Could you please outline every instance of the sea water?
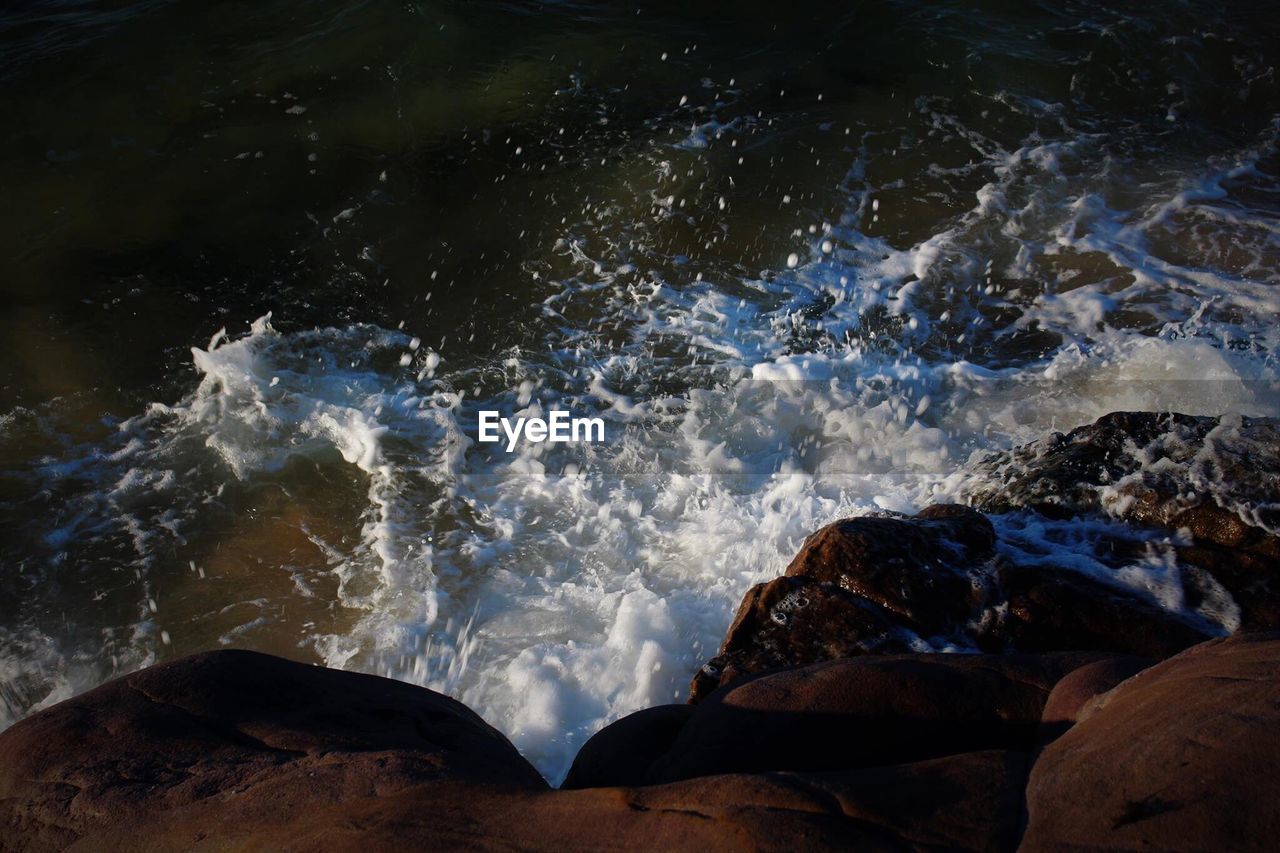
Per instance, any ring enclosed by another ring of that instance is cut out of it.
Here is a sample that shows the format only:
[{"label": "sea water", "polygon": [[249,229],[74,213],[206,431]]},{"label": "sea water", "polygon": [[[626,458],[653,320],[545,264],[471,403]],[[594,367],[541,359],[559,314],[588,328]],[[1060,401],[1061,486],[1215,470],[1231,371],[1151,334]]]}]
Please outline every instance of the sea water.
[{"label": "sea water", "polygon": [[[717,15],[677,7],[562,3],[260,4],[229,16],[188,3],[94,4],[44,1],[2,13],[2,84],[10,115],[0,166],[8,197],[0,470],[0,726],[136,667],[205,648],[248,647],[422,684],[466,701],[556,782],[589,734],[634,709],[684,699],[691,674],[714,652],[745,590],[779,573],[809,531],[842,516],[917,509],[961,495],[969,465],[981,455],[1128,408],[1219,415],[1280,415],[1280,97],[1273,67],[1280,34],[1266,4],[1185,4],[1139,13],[1126,4],[820,3],[801,11],[751,4]],[[1177,535],[1137,532],[1145,557],[1103,566],[1089,544],[1105,521],[1052,522],[999,516],[1003,547],[1054,571],[1085,571],[1225,632],[1239,619],[1228,595],[1185,608],[1171,551]],[[481,412],[535,420],[559,411],[604,422],[603,442],[479,442]],[[969,651],[959,637],[916,637],[919,650]]]}]

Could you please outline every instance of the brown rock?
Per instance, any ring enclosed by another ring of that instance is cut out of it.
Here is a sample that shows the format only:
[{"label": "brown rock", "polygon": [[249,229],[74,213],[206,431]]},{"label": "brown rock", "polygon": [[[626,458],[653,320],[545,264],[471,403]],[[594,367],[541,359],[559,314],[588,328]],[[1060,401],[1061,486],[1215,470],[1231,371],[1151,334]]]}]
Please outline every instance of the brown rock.
[{"label": "brown rock", "polygon": [[1116,656],[1089,663],[1067,674],[1052,688],[1040,720],[1050,736],[1056,736],[1076,721],[1081,710],[1091,701],[1154,663],[1151,659],[1131,656]]},{"label": "brown rock", "polygon": [[818,661],[850,657],[871,651],[904,652],[910,648],[893,621],[880,609],[836,585],[801,577],[782,577],[749,589],[724,639],[719,654],[695,673],[690,690],[690,702],[698,702],[717,688],[735,682],[751,674]]},{"label": "brown rock", "polygon": [[809,537],[784,574],[832,583],[886,610],[913,631],[925,635],[940,633],[963,621],[982,600],[981,586],[976,584],[974,569],[989,556],[997,539],[989,521],[977,511],[959,505],[937,505],[912,518],[867,516],[842,520],[826,526]]},{"label": "brown rock", "polygon": [[[257,850],[365,852],[402,849],[561,850],[612,849],[729,850],[962,848],[980,850],[1008,849],[1016,838],[1027,760],[1024,751],[985,751],[893,766],[825,772],[720,775],[652,786],[550,791],[503,738],[456,702],[422,689],[384,679],[311,667],[249,652],[219,652],[164,664],[114,682],[26,719],[0,736],[0,850],[162,851]],[[656,710],[641,727],[656,731],[702,709],[679,706]],[[1048,676],[1033,668],[1023,669],[1034,683]],[[1020,719],[1031,712],[1014,700]]]},{"label": "brown rock", "polygon": [[1016,840],[1026,759],[1022,753],[983,752],[893,767],[818,774],[728,775],[641,788],[597,788],[568,791],[541,791],[452,782],[432,782],[382,797],[349,800],[312,812],[285,802],[276,810],[252,812],[236,799],[195,803],[181,812],[120,824],[92,838],[93,853],[138,850],[241,850],[326,851],[362,853],[410,849],[455,849],[548,851],[626,849],[689,851],[728,850],[836,850],[899,851],[906,849],[1005,850]]},{"label": "brown rock", "polygon": [[0,834],[12,850],[58,850],[110,826],[229,797],[266,811],[288,805],[314,811],[354,797],[384,796],[430,780],[461,780],[544,789],[545,782],[504,737],[463,705],[431,691],[387,679],[311,666],[247,651],[219,651],[162,664],[125,677],[29,717],[0,734]]},{"label": "brown rock", "polygon": [[[717,654],[692,679],[689,702],[700,702],[714,690],[763,672],[867,654],[897,654],[919,648],[922,643],[994,652],[1102,651],[1161,659],[1217,635],[1213,626],[1184,619],[1127,590],[1062,567],[1017,564],[994,552],[995,533],[986,518],[969,508],[939,504],[913,517],[859,517],[830,524],[809,537],[782,577],[754,587],[746,594]],[[1193,569],[1184,573],[1189,604],[1210,593]],[[1140,559],[1144,549],[1112,557]]]},{"label": "brown rock", "polygon": [[717,688],[754,673],[874,652],[878,654],[909,651],[916,636],[954,636],[965,633],[967,621],[974,619],[984,600],[983,576],[995,542],[994,530],[983,515],[960,505],[937,505],[913,517],[887,515],[850,518],[826,526],[808,538],[787,569],[784,577],[754,587],[747,593],[718,653],[691,681],[690,702],[697,702]]},{"label": "brown rock", "polygon": [[[812,786],[826,789],[839,803],[843,812],[863,827],[878,829],[890,849],[918,849],[991,851],[1015,849],[1021,828],[1023,793],[1030,762],[1027,753],[1007,751],[984,751],[949,756],[912,763],[831,773],[794,774]],[[863,849],[876,837],[863,828],[865,840],[852,835],[845,849]]]},{"label": "brown rock", "polygon": [[913,761],[945,755],[988,749],[1023,750],[1033,745],[1045,702],[1053,685],[1066,673],[1099,657],[1095,654],[1074,653],[1054,655],[915,655],[869,656],[827,662],[761,675],[718,691],[700,703],[664,757],[657,759],[649,777],[654,781],[670,781],[720,773],[834,770]]},{"label": "brown rock", "polygon": [[[1180,564],[1201,570],[1227,590],[1240,610],[1240,627],[1245,631],[1268,630],[1280,627],[1280,561],[1280,539],[1251,531],[1249,547],[1234,549],[1199,540],[1190,545],[1175,548]],[[1204,596],[1203,585],[1195,575],[1189,575],[1188,600],[1196,604]]]},{"label": "brown rock", "polygon": [[615,786],[643,785],[649,782],[649,769],[654,760],[668,750],[693,712],[693,706],[672,704],[648,708],[628,715],[604,727],[589,739],[578,752],[561,788],[566,789]]},{"label": "brown rock", "polygon": [[997,572],[1004,613],[983,628],[983,645],[998,641],[1007,647],[1030,653],[1074,649],[1102,650],[1153,658],[1164,658],[1212,637],[1209,627],[1194,624],[1128,592],[1072,571],[1055,568],[1006,564]]},{"label": "brown rock", "polygon": [[1280,792],[1276,791],[1275,770],[1280,761],[1280,633],[1236,636],[1203,644],[1137,674],[1093,702],[1074,727],[1045,749],[1033,768],[1027,794],[1029,821],[1023,845],[1026,850],[1075,849],[1270,850],[1280,835]]}]

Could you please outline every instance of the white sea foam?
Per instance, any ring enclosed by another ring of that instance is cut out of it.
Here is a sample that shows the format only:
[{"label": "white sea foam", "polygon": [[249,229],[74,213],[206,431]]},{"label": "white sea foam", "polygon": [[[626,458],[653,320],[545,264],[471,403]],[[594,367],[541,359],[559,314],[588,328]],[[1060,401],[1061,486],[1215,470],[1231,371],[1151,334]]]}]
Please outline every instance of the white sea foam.
[{"label": "white sea foam", "polygon": [[[266,481],[299,457],[355,471],[367,487],[354,541],[340,545],[307,531],[323,552],[348,622],[303,637],[331,665],[374,671],[448,691],[506,733],[553,780],[563,775],[577,747],[598,727],[636,708],[682,699],[691,673],[713,652],[746,588],[779,572],[807,533],[842,515],[885,509],[909,511],[954,495],[971,455],[1074,427],[1118,408],[1274,416],[1277,410],[1277,313],[1274,223],[1233,196],[1274,152],[1274,132],[1226,163],[1207,163],[1201,175],[1162,177],[1139,206],[1114,210],[1096,184],[1099,141],[1082,133],[1056,142],[1035,138],[1010,152],[974,133],[969,139],[991,177],[965,211],[913,247],[866,235],[881,191],[850,170],[848,215],[813,236],[813,246],[754,278],[703,276],[679,281],[566,235],[556,260],[572,272],[549,284],[537,302],[547,337],[535,352],[516,348],[484,363],[443,357],[412,336],[364,325],[280,334],[264,316],[244,335],[219,335],[192,355],[201,383],[187,398],[124,422],[113,442],[44,463],[41,476],[90,484],[48,544],[55,553],[82,537],[124,537],[143,602],[155,598],[150,574],[230,484]],[[1158,604],[1226,630],[1239,618],[1225,593],[1187,612],[1166,545],[1156,539],[1133,565],[1100,569],[1081,528],[1000,518],[1006,547],[1125,585]],[[604,445],[520,444],[510,454],[473,442],[476,414],[481,408],[527,417],[558,408],[607,420]],[[23,711],[90,684],[48,638],[0,640],[0,684],[21,685]],[[113,642],[132,651],[123,668],[146,662],[158,641],[150,608],[139,603],[136,634]],[[667,150],[654,153],[652,198],[659,217],[675,215]],[[674,150],[690,157],[739,130],[732,122],[699,124]],[[1232,239],[1249,253],[1244,271],[1191,260]],[[1011,337],[1028,331],[1056,336],[1045,351],[995,356]],[[258,608],[221,639],[250,642],[267,617]],[[600,317],[626,331],[621,344],[595,336]],[[79,665],[104,677],[117,669],[91,657]],[[296,595],[315,597],[295,572]],[[941,113],[929,120],[959,133]]]},{"label": "white sea foam", "polygon": [[[912,355],[912,341],[926,341],[937,318],[938,287],[981,275],[982,264],[947,260],[992,216],[1007,223],[1036,214],[1041,197],[1011,206],[1028,170],[1058,176],[1069,153],[1042,146],[1009,155],[997,175],[1004,186],[982,190],[973,213],[916,247],[900,251],[841,226],[839,253],[754,284],[763,300],[737,299],[713,283],[611,282],[609,260],[580,255],[591,281],[569,280],[545,302],[548,311],[589,291],[601,312],[625,302],[636,345],[595,362],[583,389],[566,391],[568,402],[601,407],[619,438],[608,451],[573,460],[578,473],[557,477],[565,462],[535,449],[510,462],[470,459],[458,492],[478,513],[461,547],[435,555],[469,579],[465,669],[455,666],[457,649],[441,644],[380,659],[384,673],[450,689],[496,722],[553,780],[564,771],[575,747],[600,725],[638,707],[680,698],[689,675],[714,649],[746,586],[777,574],[805,534],[837,516],[880,508],[913,509],[950,494],[955,470],[975,451],[1037,438],[1049,430],[1071,428],[1115,409],[1169,409],[1199,414],[1276,413],[1275,331],[1256,311],[1276,308],[1273,269],[1248,279],[1149,260],[1149,236],[1167,222],[1165,211],[1191,197],[1184,188],[1125,225],[1126,214],[1100,210],[1086,194],[1058,198],[1060,215],[1068,217],[1053,251],[1101,251],[1135,280],[1119,291],[1104,281],[1023,302],[1016,328],[1034,324],[1062,335],[1065,343],[1045,359],[996,367]],[[713,379],[676,397],[647,398],[615,390],[661,354],[653,343],[666,337],[688,341],[720,368]],[[872,307],[920,320],[894,347],[854,345],[832,350],[788,353],[805,308],[818,296],[833,297],[820,322],[829,336],[858,329]],[[1146,559],[1105,574],[1172,611],[1185,609],[1166,551],[1156,541]],[[1010,542],[1049,548],[1066,568],[1100,573],[1081,535],[1037,531],[1001,521]],[[1155,335],[1108,327],[1113,311],[1136,301],[1165,323]],[[1228,597],[1212,597],[1189,616],[1229,630],[1238,618]],[[1242,165],[1191,182],[1221,187]],[[1223,347],[1223,335],[1253,345]]]}]

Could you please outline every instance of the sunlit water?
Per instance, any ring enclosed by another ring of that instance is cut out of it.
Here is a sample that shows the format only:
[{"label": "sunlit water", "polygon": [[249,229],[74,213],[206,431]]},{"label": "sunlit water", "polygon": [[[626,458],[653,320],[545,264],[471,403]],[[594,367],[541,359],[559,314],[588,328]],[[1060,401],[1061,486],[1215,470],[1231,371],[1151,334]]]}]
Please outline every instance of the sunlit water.
[{"label": "sunlit water", "polygon": [[[780,571],[806,533],[839,516],[884,509],[909,511],[956,494],[971,456],[1125,408],[1277,415],[1280,330],[1280,113],[1278,21],[1267,3],[1169,3],[1144,14],[1123,3],[947,3],[689,4],[72,2],[43,0],[0,11],[0,102],[7,119],[0,156],[3,335],[0,398],[0,724],[152,661],[223,645],[253,648],[426,684],[467,701],[555,781],[591,732],[632,709],[683,698],[690,675],[714,651],[744,590]],[[474,441],[480,409],[527,415],[556,408],[605,418],[608,441],[598,445],[525,444],[514,453]],[[1108,576],[1178,610],[1166,543],[1153,534],[1147,559]],[[1085,529],[1050,536],[1068,568],[1094,561]],[[1013,542],[1048,535],[1013,517],[999,522]],[[1232,627],[1231,603],[1188,617]],[[918,637],[918,648],[964,650],[953,637]]]}]

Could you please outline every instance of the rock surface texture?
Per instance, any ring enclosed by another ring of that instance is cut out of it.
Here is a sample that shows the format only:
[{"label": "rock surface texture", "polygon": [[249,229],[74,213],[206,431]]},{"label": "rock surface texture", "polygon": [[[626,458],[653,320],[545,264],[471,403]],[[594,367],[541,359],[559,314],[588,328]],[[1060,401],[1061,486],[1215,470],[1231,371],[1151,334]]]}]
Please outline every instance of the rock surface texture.
[{"label": "rock surface texture", "polygon": [[1280,758],[1280,633],[1241,636],[1205,643],[1142,672],[1085,704],[1074,727],[1046,748],[1035,763],[1027,791],[1029,821],[1023,845],[1026,850],[1075,849],[1142,849],[1273,850],[1280,835],[1280,807],[1275,770]]},{"label": "rock surface texture", "polygon": [[1195,417],[1173,413],[1118,412],[1103,417],[1095,423],[1005,452],[990,455],[977,466],[964,491],[968,502],[985,513],[1029,509],[1054,518],[1096,513],[1131,523],[1185,532],[1190,540],[1177,548],[1180,561],[1202,568],[1231,593],[1241,612],[1241,627],[1250,630],[1280,627],[1280,591],[1274,569],[1280,561],[1280,418]]},{"label": "rock surface texture", "polygon": [[[158,665],[119,679],[23,720],[0,735],[0,831],[8,849],[56,850],[108,828],[158,821],[182,825],[186,812],[219,812],[252,823],[274,816],[282,807],[312,812],[354,799],[385,797],[420,783],[444,780],[545,788],[540,776],[501,735],[463,705],[438,694],[392,680],[300,664],[253,652],[223,650]],[[189,843],[201,841],[201,831],[193,828]]]},{"label": "rock surface texture", "polygon": [[[1275,769],[1280,763],[1280,636],[1277,628],[1277,434],[1276,421],[1124,414],[978,462],[967,488],[974,507],[941,504],[915,516],[881,515],[840,520],[811,535],[782,576],[749,590],[717,656],[694,678],[689,704],[648,708],[605,727],[582,748],[561,790],[551,789],[505,738],[460,703],[423,688],[242,651],[215,652],[156,665],[40,712],[0,733],[0,851],[252,850],[360,851],[412,849],[591,850],[605,849],[1126,850],[1267,850],[1280,835]],[[1114,563],[1030,559],[1025,531],[1075,516]],[[1152,541],[1172,555],[1163,599],[1123,582],[1124,561],[1150,559]],[[1233,623],[1197,617],[1197,602],[1213,602]]]},{"label": "rock surface texture", "polygon": [[[975,849],[1267,849],[1280,826],[1271,780],[1280,754],[1280,633],[1212,640],[1125,679],[1139,661],[1089,654],[862,657],[785,670],[746,680],[696,706],[667,706],[617,722],[584,751],[576,789],[551,790],[498,734],[452,700],[419,688],[238,651],[212,653],[153,667],[37,714],[0,735],[0,850],[386,850],[412,848],[533,849]],[[637,742],[653,751],[642,761]]]}]

